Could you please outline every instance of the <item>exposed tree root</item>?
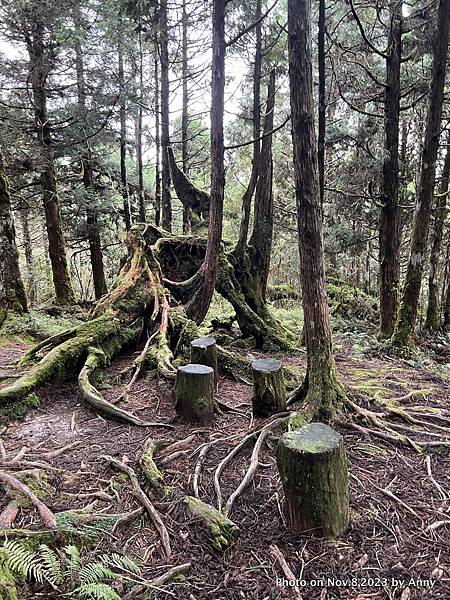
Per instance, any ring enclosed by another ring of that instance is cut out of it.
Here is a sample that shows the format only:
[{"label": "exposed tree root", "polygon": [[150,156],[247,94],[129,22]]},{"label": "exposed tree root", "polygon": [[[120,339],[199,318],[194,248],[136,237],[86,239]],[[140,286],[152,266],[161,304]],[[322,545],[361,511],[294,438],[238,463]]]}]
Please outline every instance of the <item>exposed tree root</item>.
[{"label": "exposed tree root", "polygon": [[55,516],[51,510],[23,483],[18,479],[10,474],[4,472],[0,472],[0,482],[5,486],[7,486],[19,492],[29,500],[33,506],[37,509],[44,524],[48,529],[55,530],[58,528]]},{"label": "exposed tree root", "polygon": [[153,486],[160,489],[164,484],[164,480],[162,475],[155,463],[154,459],[154,455],[157,449],[157,445],[153,439],[149,438],[145,441],[142,453],[139,459],[139,463],[142,471],[147,481]]},{"label": "exposed tree root", "polygon": [[83,398],[92,406],[96,409],[111,416],[125,421],[138,426],[152,426],[174,428],[171,424],[158,422],[154,423],[143,421],[134,415],[118,407],[104,399],[98,390],[94,387],[90,381],[90,377],[96,370],[105,365],[106,357],[101,349],[90,347],[88,357],[78,377],[79,386]]},{"label": "exposed tree root", "polygon": [[110,456],[104,456],[103,458],[123,472],[127,474],[129,478],[135,494],[149,515],[159,534],[164,554],[166,558],[170,558],[172,552],[171,548],[169,535],[167,529],[160,516],[148,497],[142,489],[138,481],[136,474],[133,469],[121,461]]},{"label": "exposed tree root", "polygon": [[10,529],[13,523],[16,518],[19,511],[19,502],[15,499],[11,499],[7,505],[3,510],[0,515],[0,530]]}]

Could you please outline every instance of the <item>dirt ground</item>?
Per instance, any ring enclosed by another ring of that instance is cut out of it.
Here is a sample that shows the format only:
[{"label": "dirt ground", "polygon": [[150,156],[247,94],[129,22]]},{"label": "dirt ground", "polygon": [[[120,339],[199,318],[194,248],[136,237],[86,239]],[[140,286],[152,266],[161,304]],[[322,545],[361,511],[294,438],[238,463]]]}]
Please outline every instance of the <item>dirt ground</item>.
[{"label": "dirt ground", "polygon": [[[432,598],[450,600],[450,447],[431,447],[424,453],[358,431],[337,427],[344,437],[349,460],[351,524],[346,534],[335,542],[287,532],[283,514],[283,496],[274,458],[279,431],[274,432],[264,447],[253,483],[236,501],[231,516],[242,532],[234,546],[222,554],[214,549],[205,530],[188,515],[183,499],[192,492],[193,473],[202,444],[213,441],[202,467],[199,489],[201,500],[217,505],[212,478],[218,462],[260,421],[251,419],[251,386],[221,376],[216,397],[240,410],[241,414],[228,413],[217,417],[212,427],[197,428],[175,421],[171,382],[146,378],[138,381],[125,407],[146,420],[173,423],[174,429],[135,427],[99,416],[78,398],[74,382],[49,386],[40,392],[41,404],[22,420],[10,424],[1,436],[8,461],[25,447],[16,463],[3,467],[9,471],[19,470],[24,459],[45,464],[50,491],[44,502],[55,512],[79,509],[91,504],[93,509],[108,514],[129,512],[140,506],[127,480],[119,479],[117,471],[102,456],[126,457],[138,473],[136,459],[148,435],[156,440],[177,441],[193,435],[188,449],[163,462],[155,458],[166,483],[165,492],[159,492],[140,481],[168,527],[173,553],[169,562],[163,555],[159,538],[151,522],[144,515],[97,539],[92,551],[121,552],[141,560],[145,577],[150,579],[181,563],[193,563],[185,580],[166,584],[163,591],[153,591],[151,598],[272,600],[299,597],[292,588],[282,586],[283,572],[271,553],[271,545],[279,547],[295,576],[301,580],[300,593],[303,600],[352,599],[364,600]],[[433,372],[379,355],[356,358],[346,338],[337,339],[337,367],[351,398],[362,406],[375,408],[375,399],[386,401],[395,399],[426,424],[408,423],[412,439],[450,442],[450,384]],[[248,465],[252,447],[250,443],[231,463],[221,477],[222,494],[226,499],[240,482]],[[102,392],[109,401],[117,398],[123,389],[119,374],[130,362],[130,356],[122,356],[109,368]],[[24,507],[13,526],[31,529],[43,528],[36,510]],[[26,349],[19,343],[1,348],[0,372]],[[57,598],[51,592],[23,590],[23,598]],[[75,445],[58,457],[46,461],[46,453],[69,444]],[[302,358],[281,357],[284,363],[304,367]],[[405,426],[405,420],[390,417],[393,425]],[[149,591],[135,594],[135,598],[149,598]],[[427,473],[426,456],[430,456],[431,476]],[[2,498],[0,510],[8,501]]]}]

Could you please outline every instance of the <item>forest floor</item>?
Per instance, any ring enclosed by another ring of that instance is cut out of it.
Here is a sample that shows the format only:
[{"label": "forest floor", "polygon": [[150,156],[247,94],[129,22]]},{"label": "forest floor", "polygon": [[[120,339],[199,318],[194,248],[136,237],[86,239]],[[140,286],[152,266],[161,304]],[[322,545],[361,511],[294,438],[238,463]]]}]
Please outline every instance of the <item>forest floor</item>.
[{"label": "forest floor", "polygon": [[[126,457],[138,473],[137,458],[148,436],[173,442],[192,436],[187,449],[157,461],[166,485],[161,493],[141,482],[168,528],[173,552],[170,561],[164,558],[157,532],[145,515],[93,539],[85,552],[121,552],[141,562],[145,578],[150,579],[181,563],[193,563],[185,578],[166,584],[163,589],[136,593],[133,598],[176,598],[196,600],[301,598],[326,600],[352,598],[360,600],[432,598],[446,600],[450,599],[450,448],[423,453],[354,431],[342,429],[349,460],[351,523],[346,535],[335,542],[287,532],[282,511],[282,492],[274,458],[277,440],[274,432],[262,450],[259,466],[251,486],[237,499],[230,518],[240,527],[240,536],[234,545],[222,554],[214,549],[205,530],[187,514],[183,498],[193,493],[192,478],[202,444],[215,440],[204,460],[199,483],[200,499],[217,506],[212,477],[219,461],[260,421],[251,419],[251,387],[227,377],[220,377],[216,397],[241,411],[217,416],[212,426],[197,428],[175,421],[171,382],[155,379],[138,380],[125,407],[148,421],[174,422],[174,429],[136,427],[103,418],[79,400],[74,383],[59,383],[40,390],[41,405],[7,426],[1,436],[8,460],[21,452],[16,467],[22,459],[47,463],[48,493],[44,501],[55,512],[89,507],[107,514],[128,512],[140,507],[127,478],[117,472],[102,456]],[[376,400],[396,399],[407,408],[421,405],[429,414],[438,408],[441,415],[450,419],[450,379],[437,370],[362,349],[357,335],[335,335],[337,368],[350,396],[361,405],[373,407]],[[222,494],[226,499],[238,485],[250,461],[251,443],[232,461],[221,477]],[[107,399],[114,400],[124,391],[119,374],[130,362],[130,354],[119,357],[108,370],[102,392]],[[303,581],[299,596],[292,588],[280,586],[283,573],[271,552],[271,546],[278,546],[296,577]],[[0,370],[24,353],[26,343],[12,341],[0,348]],[[13,526],[35,530],[42,527],[35,509],[23,507]],[[36,587],[33,592],[24,587],[21,598],[59,598],[58,594]],[[305,356],[279,356],[284,363],[304,369]],[[48,452],[70,445],[68,450],[48,461]],[[450,441],[450,431],[435,430],[436,437]],[[426,454],[431,457],[432,479],[427,472]],[[7,504],[7,498],[0,499],[0,510]],[[417,439],[424,439],[418,429]]]}]

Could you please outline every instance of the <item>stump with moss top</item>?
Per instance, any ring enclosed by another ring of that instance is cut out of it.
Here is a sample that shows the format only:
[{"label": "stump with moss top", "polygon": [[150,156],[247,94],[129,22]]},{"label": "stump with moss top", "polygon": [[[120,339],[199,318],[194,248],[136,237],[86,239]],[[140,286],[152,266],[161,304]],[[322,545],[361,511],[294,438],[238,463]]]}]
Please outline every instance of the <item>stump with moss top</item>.
[{"label": "stump with moss top", "polygon": [[190,496],[186,496],[185,502],[192,516],[199,519],[202,523],[209,531],[212,537],[212,545],[218,550],[223,551],[233,544],[239,534],[239,527],[222,513],[209,504],[206,503],[197,498]]},{"label": "stump with moss top", "polygon": [[204,423],[212,420],[214,416],[214,372],[211,367],[204,365],[192,363],[178,368],[175,389],[176,403],[175,408],[178,416],[187,421]]},{"label": "stump with moss top", "polygon": [[254,415],[264,417],[286,410],[286,391],[282,364],[279,360],[271,358],[256,359],[252,362],[253,384],[253,393],[252,402]]},{"label": "stump with moss top", "polygon": [[294,432],[285,433],[279,442],[277,454],[277,462],[285,497],[285,509],[288,528],[294,531],[315,533],[329,537],[337,537],[345,531],[349,518],[347,460],[342,436],[326,424],[319,423],[311,423]]},{"label": "stump with moss top", "polygon": [[215,339],[211,337],[203,337],[192,340],[191,344],[191,362],[195,364],[202,364],[211,367],[214,371],[214,377],[217,382],[218,372],[217,343]]}]

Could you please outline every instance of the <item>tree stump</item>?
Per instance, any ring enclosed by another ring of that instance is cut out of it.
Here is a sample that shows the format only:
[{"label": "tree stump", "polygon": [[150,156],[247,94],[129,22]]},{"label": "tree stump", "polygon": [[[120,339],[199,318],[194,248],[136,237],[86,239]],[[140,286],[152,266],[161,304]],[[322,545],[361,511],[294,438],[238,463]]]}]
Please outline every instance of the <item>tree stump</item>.
[{"label": "tree stump", "polygon": [[294,432],[285,433],[279,442],[277,454],[277,463],[285,495],[285,510],[289,529],[300,532],[312,531],[328,537],[336,537],[343,533],[348,524],[349,517],[347,460],[342,436],[326,424],[318,423],[311,423]]},{"label": "tree stump", "polygon": [[202,337],[196,339],[191,342],[191,362],[195,364],[202,364],[211,367],[214,371],[214,378],[217,382],[218,372],[218,364],[216,340],[211,337]]},{"label": "tree stump", "polygon": [[253,396],[252,400],[253,408],[253,414],[257,416],[266,417],[286,410],[286,392],[282,364],[280,361],[272,358],[264,358],[252,361],[253,383]]},{"label": "tree stump", "polygon": [[214,372],[211,367],[199,364],[189,364],[178,368],[175,388],[176,402],[175,408],[178,415],[185,420],[193,422],[207,422],[213,419],[214,415]]}]

